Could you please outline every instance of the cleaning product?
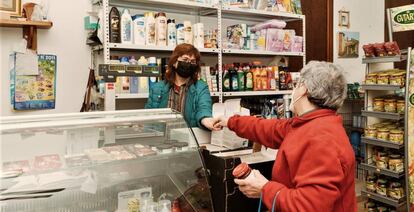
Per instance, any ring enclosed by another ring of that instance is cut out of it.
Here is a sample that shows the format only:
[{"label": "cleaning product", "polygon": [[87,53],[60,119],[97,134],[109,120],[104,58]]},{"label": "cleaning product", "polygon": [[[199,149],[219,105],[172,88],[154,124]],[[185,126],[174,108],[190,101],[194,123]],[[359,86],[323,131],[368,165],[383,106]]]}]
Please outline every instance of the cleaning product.
[{"label": "cleaning product", "polygon": [[193,29],[193,42],[195,47],[198,48],[204,48],[204,27],[203,23],[196,23],[198,24],[194,24]]},{"label": "cleaning product", "polygon": [[[134,76],[130,77],[129,82],[130,80],[130,93],[138,93],[138,78],[139,77]],[[129,60],[129,64],[132,65],[137,65],[137,61],[134,56],[130,56],[132,57]]]},{"label": "cleaning product", "polygon": [[238,90],[240,91],[244,91],[246,89],[245,86],[245,74],[242,69],[242,67],[239,67],[237,71],[237,75],[239,88]]},{"label": "cleaning product", "polygon": [[145,18],[145,29],[146,35],[145,33],[146,42],[145,42],[147,46],[152,46],[156,45],[156,37],[155,26],[155,22],[154,13],[152,12],[147,12],[144,14]]},{"label": "cleaning product", "polygon": [[261,76],[261,90],[269,90],[269,86],[267,73],[267,69],[266,67],[262,67],[261,70],[260,74]]},{"label": "cleaning product", "polygon": [[132,44],[132,32],[133,34],[132,27],[132,19],[128,9],[124,9],[123,13],[121,17],[121,43],[130,44]]},{"label": "cleaning product", "polygon": [[167,25],[168,43],[167,41],[168,45],[169,46],[173,47],[177,45],[177,39],[176,37],[177,31],[174,19],[168,19],[167,24]]},{"label": "cleaning product", "polygon": [[245,90],[248,91],[253,91],[254,84],[253,81],[253,74],[251,68],[250,70],[250,66],[246,66],[245,71],[244,69],[245,75]]},{"label": "cleaning product", "polygon": [[138,65],[148,65],[148,63],[147,59],[143,56],[142,55],[138,61]]},{"label": "cleaning product", "polygon": [[157,13],[155,21],[156,39],[156,45],[159,46],[166,46],[167,44],[167,22],[166,15],[164,12],[160,12],[158,13]]},{"label": "cleaning product", "polygon": [[268,67],[267,70],[267,78],[270,91],[271,90],[275,90],[277,89],[276,80],[274,76],[274,74],[273,67]]},{"label": "cleaning product", "polygon": [[229,72],[226,70],[224,70],[223,77],[223,91],[226,92],[231,91],[230,86],[230,79]]},{"label": "cleaning product", "polygon": [[231,85],[230,88],[231,91],[237,91],[239,90],[238,77],[237,71],[235,69],[233,65],[232,66],[229,70],[230,82]]},{"label": "cleaning product", "polygon": [[177,45],[179,45],[183,43],[185,43],[184,34],[184,25],[182,24],[177,24],[176,28],[177,32],[177,42],[176,40]]},{"label": "cleaning product", "polygon": [[193,33],[192,26],[190,21],[184,21],[184,43],[191,44],[193,44]]},{"label": "cleaning product", "polygon": [[116,7],[112,7],[109,17],[109,39],[111,43],[121,43],[121,29],[120,14],[117,8]]},{"label": "cleaning product", "polygon": [[134,40],[134,44],[141,45],[145,45],[145,17],[142,15],[135,15],[133,18],[133,30]]}]

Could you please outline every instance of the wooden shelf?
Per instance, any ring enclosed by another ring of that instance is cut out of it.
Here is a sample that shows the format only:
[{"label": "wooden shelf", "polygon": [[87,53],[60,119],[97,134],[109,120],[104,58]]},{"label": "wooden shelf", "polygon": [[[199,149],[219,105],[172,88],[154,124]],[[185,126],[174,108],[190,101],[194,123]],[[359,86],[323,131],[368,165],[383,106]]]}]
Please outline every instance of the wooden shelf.
[{"label": "wooden shelf", "polygon": [[53,23],[48,21],[22,21],[10,19],[0,19],[0,27],[9,27],[18,28],[29,27],[31,26],[36,27],[39,29],[48,29],[52,27],[53,25]]}]

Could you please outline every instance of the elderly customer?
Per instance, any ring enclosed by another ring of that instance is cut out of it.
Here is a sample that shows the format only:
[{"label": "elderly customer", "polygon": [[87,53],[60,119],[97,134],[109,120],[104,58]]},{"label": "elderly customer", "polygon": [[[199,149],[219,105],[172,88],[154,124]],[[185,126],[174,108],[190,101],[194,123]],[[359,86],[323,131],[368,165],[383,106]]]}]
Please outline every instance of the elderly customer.
[{"label": "elderly customer", "polygon": [[267,120],[246,116],[234,116],[229,119],[219,118],[216,123],[217,127],[227,127],[239,136],[262,144],[268,147],[279,149],[273,168],[271,180],[267,180],[259,171],[253,170],[253,177],[235,181],[239,186],[240,191],[250,198],[261,198],[267,207],[276,211],[300,211],[304,212],[321,211],[326,212],[357,211],[356,204],[354,177],[355,160],[353,151],[343,126],[341,117],[335,113],[341,107],[346,96],[346,81],[340,67],[331,63],[312,61],[301,70],[301,78],[293,91],[290,109],[295,115],[293,119],[277,120]]}]

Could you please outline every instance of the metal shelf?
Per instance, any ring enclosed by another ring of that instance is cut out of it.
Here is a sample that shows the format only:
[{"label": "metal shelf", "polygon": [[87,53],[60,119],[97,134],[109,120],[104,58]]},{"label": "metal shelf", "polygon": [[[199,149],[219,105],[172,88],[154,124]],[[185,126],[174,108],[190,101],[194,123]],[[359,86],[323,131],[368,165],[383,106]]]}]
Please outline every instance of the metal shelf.
[{"label": "metal shelf", "polygon": [[372,171],[376,173],[391,177],[396,178],[400,178],[404,176],[405,174],[405,172],[396,172],[386,169],[380,169],[378,168],[374,165],[367,164],[365,163],[361,163],[362,170],[363,169],[368,171]]},{"label": "metal shelf", "polygon": [[404,118],[404,115],[398,114],[400,113],[396,113],[378,112],[374,111],[362,110],[361,113],[362,116],[370,117],[374,117],[379,118],[393,120],[400,120]]},{"label": "metal shelf", "polygon": [[210,92],[210,95],[216,97],[220,96],[220,92]]},{"label": "metal shelf", "polygon": [[269,95],[281,95],[290,94],[293,92],[290,90],[284,90],[282,91],[254,91],[236,92],[223,92],[223,96],[252,96]]},{"label": "metal shelf", "polygon": [[362,84],[361,87],[362,90],[369,90],[386,91],[396,91],[401,90],[401,87],[398,85],[387,85],[371,84]]},{"label": "metal shelf", "polygon": [[280,12],[276,12],[270,11],[260,10],[245,8],[241,8],[230,6],[222,6],[222,12],[223,16],[227,16],[232,17],[233,15],[235,19],[240,18],[240,16],[242,16],[247,17],[245,16],[251,17],[257,19],[268,20],[274,18],[281,20],[289,21],[298,20],[302,20],[304,19],[304,15],[290,13]]},{"label": "metal shelf", "polygon": [[367,144],[378,146],[389,148],[396,149],[400,149],[404,148],[404,144],[397,144],[393,142],[388,141],[379,139],[365,137],[361,137],[361,142]]},{"label": "metal shelf", "polygon": [[147,93],[136,93],[138,94],[132,93],[133,94],[129,93],[124,93],[126,94],[115,94],[115,98],[118,99],[144,99],[148,98],[149,94]]},{"label": "metal shelf", "polygon": [[133,6],[139,6],[143,8],[144,9],[150,8],[157,9],[163,8],[164,9],[171,9],[180,10],[186,12],[190,9],[212,9],[217,10],[219,6],[210,4],[200,3],[195,1],[183,0],[111,0],[110,5],[116,6],[121,5],[125,7],[126,6],[133,8],[135,7]]},{"label": "metal shelf", "polygon": [[223,54],[230,54],[249,55],[258,55],[277,56],[300,56],[302,57],[306,55],[302,52],[279,52],[255,50],[248,50],[230,49],[223,49]]},{"label": "metal shelf", "polygon": [[[150,46],[131,44],[113,43],[109,43],[108,46],[111,50],[132,50],[151,51],[160,51],[171,52],[173,51],[175,47],[167,46],[159,47],[161,46]],[[199,48],[198,50],[202,53],[219,53],[219,49],[217,48]]]},{"label": "metal shelf", "polygon": [[382,203],[384,203],[388,205],[395,206],[393,207],[399,208],[405,205],[406,203],[405,199],[407,198],[405,197],[404,197],[398,200],[383,196],[376,193],[364,190],[362,190],[361,193],[362,194],[366,196],[371,199],[378,201]]},{"label": "metal shelf", "polygon": [[406,57],[402,55],[396,55],[398,56],[393,56],[377,57],[367,58],[363,58],[362,61],[363,64],[376,63],[385,63],[396,62],[400,62],[406,60]]}]

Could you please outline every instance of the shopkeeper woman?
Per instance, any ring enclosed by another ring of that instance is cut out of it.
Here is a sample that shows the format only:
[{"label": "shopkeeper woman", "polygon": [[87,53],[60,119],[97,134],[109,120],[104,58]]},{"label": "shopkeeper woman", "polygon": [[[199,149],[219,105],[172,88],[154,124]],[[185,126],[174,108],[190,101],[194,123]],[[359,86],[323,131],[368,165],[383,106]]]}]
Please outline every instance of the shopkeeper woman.
[{"label": "shopkeeper woman", "polygon": [[245,116],[234,116],[229,119],[221,118],[215,127],[222,127],[227,126],[241,137],[260,143],[270,148],[279,149],[272,171],[272,179],[268,180],[256,170],[252,170],[253,176],[242,180],[235,180],[241,190],[248,198],[261,198],[267,207],[276,211],[327,212],[357,212],[356,203],[354,179],[355,161],[354,154],[348,138],[342,125],[342,118],[336,114],[337,109],[341,107],[346,96],[346,81],[340,68],[332,63],[320,62],[311,62],[301,70],[301,78],[293,91],[290,109],[296,115],[293,119],[279,120],[267,120]]},{"label": "shopkeeper woman", "polygon": [[214,123],[212,117],[212,102],[209,90],[206,83],[197,79],[200,71],[200,53],[195,47],[189,44],[179,44],[175,49],[169,59],[165,80],[157,83],[150,89],[148,101],[144,107],[148,109],[155,108],[169,108],[181,112],[188,124],[192,127],[197,127],[206,128],[210,130],[214,130]]}]

